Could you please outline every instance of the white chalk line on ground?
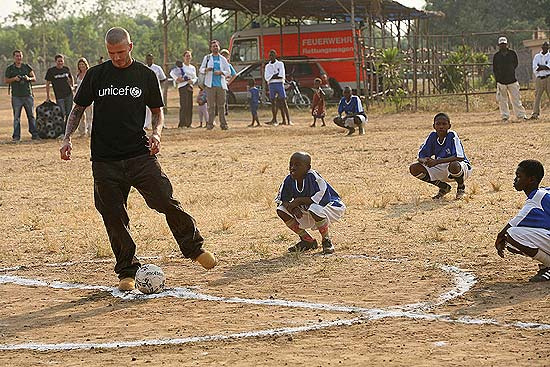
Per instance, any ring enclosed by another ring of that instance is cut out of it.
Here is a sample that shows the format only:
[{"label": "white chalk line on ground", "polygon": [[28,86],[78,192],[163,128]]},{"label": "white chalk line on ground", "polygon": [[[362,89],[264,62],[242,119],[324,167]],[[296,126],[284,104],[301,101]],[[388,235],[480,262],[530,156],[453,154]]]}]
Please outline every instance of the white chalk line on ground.
[{"label": "white chalk line on ground", "polygon": [[[501,323],[492,319],[481,319],[466,317],[454,318],[448,315],[427,313],[426,311],[464,294],[476,283],[475,276],[470,273],[453,266],[439,265],[440,269],[453,275],[454,287],[437,298],[437,300],[383,308],[371,308],[278,299],[254,299],[235,297],[226,297],[214,296],[196,292],[188,288],[170,288],[159,294],[144,295],[138,292],[125,293],[120,291],[116,288],[98,285],[92,285],[55,281],[47,281],[8,275],[0,276],[0,284],[15,284],[23,286],[44,287],[67,290],[95,290],[109,293],[115,297],[127,300],[138,300],[171,297],[196,300],[296,308],[360,314],[360,317],[315,323],[296,327],[269,329],[237,333],[175,338],[155,339],[101,343],[38,343],[0,344],[0,350],[24,350],[47,351],[83,349],[103,349],[127,347],[169,345],[214,341],[232,340],[246,338],[287,335],[338,326],[348,326],[359,323],[386,318],[405,318],[475,325],[493,325],[529,329],[550,330],[550,324],[517,322],[513,323]],[[345,258],[362,258],[379,261],[402,262],[407,260],[391,259],[384,259],[362,255],[344,255]],[[46,266],[68,266],[77,264],[77,262],[55,263]],[[0,268],[0,272],[19,270],[21,268],[13,267],[11,268]],[[112,260],[100,260],[84,262],[106,262]]]}]

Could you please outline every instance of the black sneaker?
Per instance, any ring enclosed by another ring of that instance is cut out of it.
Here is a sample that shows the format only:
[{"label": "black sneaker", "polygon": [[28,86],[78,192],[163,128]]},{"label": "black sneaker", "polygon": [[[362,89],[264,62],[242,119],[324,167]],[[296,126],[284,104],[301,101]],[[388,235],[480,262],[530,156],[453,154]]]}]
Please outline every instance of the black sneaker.
[{"label": "black sneaker", "polygon": [[540,282],[549,281],[550,279],[550,267],[542,267],[537,273],[537,274],[529,279],[529,282]]},{"label": "black sneaker", "polygon": [[289,252],[301,252],[309,250],[315,249],[319,246],[318,245],[316,240],[310,242],[304,240],[300,240],[297,244],[289,248],[288,249]]},{"label": "black sneaker", "polygon": [[451,191],[451,186],[447,184],[448,185],[444,188],[440,188],[438,193],[434,196],[431,198],[435,200],[439,200],[441,199],[447,194]]},{"label": "black sneaker", "polygon": [[330,254],[334,253],[335,250],[333,245],[330,239],[328,238],[327,238],[322,241],[323,254]]}]

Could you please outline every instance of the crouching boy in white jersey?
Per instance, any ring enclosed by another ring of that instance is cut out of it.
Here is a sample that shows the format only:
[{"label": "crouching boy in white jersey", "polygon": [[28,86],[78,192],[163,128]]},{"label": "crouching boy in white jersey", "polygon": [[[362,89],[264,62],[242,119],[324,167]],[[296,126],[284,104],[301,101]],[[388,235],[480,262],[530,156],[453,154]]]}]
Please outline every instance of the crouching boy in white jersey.
[{"label": "crouching boy in white jersey", "polygon": [[317,241],[306,231],[310,228],[316,228],[322,236],[323,254],[330,254],[334,252],[334,247],[329,235],[329,225],[338,220],[344,213],[346,208],[336,191],[315,171],[311,169],[311,158],[309,154],[304,152],[297,152],[291,155],[289,169],[290,173],[284,180],[280,187],[276,200],[278,205],[277,210],[278,215],[292,231],[299,235],[301,241],[287,250],[291,252],[304,251],[317,248]]},{"label": "crouching boy in white jersey", "polygon": [[465,193],[465,186],[464,181],[471,175],[472,167],[464,152],[463,146],[456,132],[451,130],[451,124],[448,115],[444,113],[438,113],[434,118],[433,128],[436,130],[430,134],[420,148],[418,155],[418,162],[412,164],[409,168],[411,174],[417,178],[439,187],[439,191],[432,199],[440,199],[451,191],[451,186],[445,182],[456,181],[458,185],[457,190],[456,199],[461,199]]},{"label": "crouching boy in white jersey", "polygon": [[530,257],[540,262],[538,273],[528,280],[532,282],[550,281],[550,188],[538,188],[544,174],[543,164],[535,160],[525,160],[520,162],[516,170],[514,184],[514,188],[518,191],[523,191],[527,197],[526,203],[520,211],[498,234],[495,243],[498,255],[504,259],[504,248],[513,253]]}]

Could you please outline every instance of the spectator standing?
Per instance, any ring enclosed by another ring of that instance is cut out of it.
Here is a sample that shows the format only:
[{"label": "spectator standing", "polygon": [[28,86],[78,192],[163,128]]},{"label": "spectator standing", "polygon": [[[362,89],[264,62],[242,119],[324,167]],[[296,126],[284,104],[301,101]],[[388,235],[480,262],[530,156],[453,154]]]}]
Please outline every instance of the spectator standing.
[{"label": "spectator standing", "polygon": [[[229,89],[229,85],[236,79],[236,71],[232,65],[230,61],[230,55],[229,50],[223,48],[220,52],[221,55],[225,57],[229,64],[230,69],[231,71],[231,75],[225,78],[227,82],[228,86],[228,90]],[[225,111],[225,115],[227,116],[229,111],[228,106],[228,101],[229,95],[228,92],[226,95],[226,99],[224,107]]]},{"label": "spectator standing", "polygon": [[[93,117],[93,108],[88,109],[90,110],[84,112],[83,116],[78,128],[78,133],[82,136],[91,136],[92,123]],[[77,63],[77,70],[75,90],[75,96],[89,68],[89,64],[86,58],[80,58]]]},{"label": "spectator standing", "polygon": [[272,120],[267,124],[278,125],[277,118],[277,108],[281,109],[282,113],[282,125],[288,124],[289,125],[293,125],[290,120],[288,106],[286,102],[286,93],[284,88],[285,74],[285,67],[283,62],[276,59],[277,54],[275,50],[269,50],[269,57],[270,61],[265,65],[264,77],[269,86],[269,94],[272,105]]},{"label": "spectator standing", "polygon": [[[146,55],[146,64],[148,68],[152,70],[155,74],[159,83],[161,90],[163,90],[163,85],[167,79],[165,74],[162,68],[158,65],[153,63],[154,59],[153,55],[150,53]],[[151,128],[151,111],[148,106],[146,109],[146,113],[144,126],[147,130]]]},{"label": "spectator standing", "polygon": [[60,107],[65,117],[65,123],[72,108],[73,100],[73,85],[74,83],[70,68],[64,65],[64,56],[58,53],[55,57],[56,65],[48,69],[45,77],[46,83],[46,99],[51,102],[50,93],[50,84],[53,86],[56,102]]},{"label": "spectator standing", "polygon": [[534,120],[538,119],[540,114],[540,104],[542,96],[545,92],[550,99],[550,61],[549,44],[546,40],[542,45],[542,51],[535,55],[533,62],[533,71],[536,77],[535,88],[535,102],[531,119]]},{"label": "spectator standing", "polygon": [[29,131],[33,139],[39,138],[36,126],[36,122],[34,114],[34,99],[32,93],[31,83],[37,80],[32,67],[27,64],[22,62],[23,54],[21,50],[16,50],[12,52],[14,63],[8,66],[5,72],[4,82],[9,85],[11,92],[11,100],[14,118],[13,127],[12,141],[19,142],[21,137],[21,129],[20,122],[21,112],[24,107],[27,118],[29,127]]},{"label": "spectator standing", "polygon": [[222,130],[228,130],[227,120],[226,122],[224,107],[227,89],[227,83],[226,79],[231,73],[229,64],[225,58],[219,54],[220,46],[219,41],[213,39],[210,45],[211,53],[204,56],[199,71],[205,75],[204,83],[207,94],[207,98],[209,118],[207,125],[207,130],[212,130],[214,126],[214,121],[217,109]]},{"label": "spectator standing", "polygon": [[493,70],[497,85],[496,98],[498,103],[501,116],[503,122],[507,122],[510,117],[510,113],[508,103],[508,98],[510,98],[514,113],[518,119],[527,119],[525,110],[521,102],[520,95],[520,87],[515,75],[515,70],[518,65],[518,58],[516,52],[508,48],[508,41],[506,37],[500,37],[498,40],[499,51],[493,57]]},{"label": "spectator standing", "polygon": [[190,50],[186,50],[183,55],[183,63],[170,71],[170,75],[177,84],[180,104],[178,128],[182,128],[183,127],[190,128],[192,124],[193,96],[193,87],[197,80],[197,74],[195,66],[191,64],[192,54]]}]

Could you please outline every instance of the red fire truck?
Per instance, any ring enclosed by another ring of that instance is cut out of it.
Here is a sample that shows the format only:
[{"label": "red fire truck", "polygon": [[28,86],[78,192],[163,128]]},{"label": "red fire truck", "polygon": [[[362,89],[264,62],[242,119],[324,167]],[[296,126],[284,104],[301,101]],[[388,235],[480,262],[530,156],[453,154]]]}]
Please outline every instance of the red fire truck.
[{"label": "red fire truck", "polygon": [[[273,48],[280,57],[303,57],[317,61],[327,73],[329,77],[334,78],[343,86],[356,87],[356,71],[353,60],[354,54],[351,23],[337,23],[335,24],[321,24],[265,28],[254,28],[237,32],[231,37],[230,46],[232,64],[238,70],[261,59],[267,60],[269,51]],[[260,57],[262,47],[261,40],[263,34],[263,57]]]}]

